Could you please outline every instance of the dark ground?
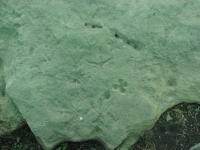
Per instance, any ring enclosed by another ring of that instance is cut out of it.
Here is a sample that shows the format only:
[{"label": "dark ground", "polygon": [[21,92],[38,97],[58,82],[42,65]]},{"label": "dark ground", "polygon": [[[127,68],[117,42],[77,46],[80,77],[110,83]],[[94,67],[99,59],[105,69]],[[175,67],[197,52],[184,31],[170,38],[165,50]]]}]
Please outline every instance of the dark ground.
[{"label": "dark ground", "polygon": [[[163,113],[160,117],[160,119],[156,122],[155,126],[139,139],[138,142],[131,146],[130,146],[129,150],[189,150],[189,148],[198,143],[200,143],[200,105],[196,104],[191,104],[183,103],[178,105],[177,105]],[[1,150],[43,150],[36,140],[32,133],[27,125],[25,126],[18,130],[17,130],[10,134],[0,137],[0,146]],[[54,150],[105,150],[102,144],[95,141],[89,141],[85,142],[79,143],[70,142],[66,142],[61,144],[57,146]]]}]

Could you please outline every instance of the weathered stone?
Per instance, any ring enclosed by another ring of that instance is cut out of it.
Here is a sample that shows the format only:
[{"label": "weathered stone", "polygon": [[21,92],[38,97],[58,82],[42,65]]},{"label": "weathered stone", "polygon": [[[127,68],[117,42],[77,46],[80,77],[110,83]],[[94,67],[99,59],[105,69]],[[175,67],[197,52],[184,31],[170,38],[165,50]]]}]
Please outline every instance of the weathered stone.
[{"label": "weathered stone", "polygon": [[15,105],[10,99],[8,95],[6,94],[5,89],[5,81],[3,75],[3,63],[1,59],[0,60],[0,135],[2,135],[6,133],[9,133],[13,131],[19,127],[22,126],[24,121],[23,118],[19,112]]},{"label": "weathered stone", "polygon": [[24,124],[25,120],[24,122],[23,118],[16,107],[13,103],[8,96],[7,96],[2,99],[0,99],[0,135],[2,135],[8,133],[9,133],[20,127]]},{"label": "weathered stone", "polygon": [[6,91],[20,111],[36,137],[45,149],[50,149],[62,141],[81,141],[91,139],[96,139],[100,141],[109,149],[114,149],[124,141],[118,149],[126,150],[130,144],[134,143],[143,132],[152,127],[162,112],[180,102],[200,102],[200,81],[200,50],[199,40],[200,36],[200,0],[192,1],[182,0],[178,1],[132,0],[117,0],[103,1],[83,0],[79,1],[65,0],[32,1],[28,0],[19,0],[17,1],[1,1],[0,6],[5,9],[0,10],[1,16],[0,21],[2,25],[0,30],[5,37],[1,38],[6,45],[1,50],[1,55],[4,62],[4,74],[6,85]]}]

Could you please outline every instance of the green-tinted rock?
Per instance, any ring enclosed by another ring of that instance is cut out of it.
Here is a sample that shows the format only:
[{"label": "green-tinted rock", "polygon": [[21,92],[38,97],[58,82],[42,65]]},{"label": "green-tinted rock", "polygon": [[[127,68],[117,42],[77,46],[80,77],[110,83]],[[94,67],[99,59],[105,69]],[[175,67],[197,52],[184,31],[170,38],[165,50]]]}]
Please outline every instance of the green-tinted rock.
[{"label": "green-tinted rock", "polygon": [[72,141],[81,141],[91,139],[99,140],[109,149],[114,149],[124,141],[119,149],[126,150],[130,144],[134,143],[142,133],[153,126],[160,114],[170,107],[181,102],[200,102],[200,79],[200,47],[199,43],[200,35],[200,0],[192,1],[182,0],[177,2],[173,1],[165,1],[161,2],[152,0],[140,1],[134,0],[116,0],[104,1],[83,0],[79,1],[65,0],[53,0],[43,1],[20,0],[0,2],[0,4],[4,9],[0,10],[0,16],[2,38],[5,44],[1,55],[4,62],[4,74],[6,85],[6,91],[20,111],[36,137],[45,149],[50,149],[57,144],[65,140]]},{"label": "green-tinted rock", "polygon": [[11,100],[7,94],[5,90],[6,86],[5,79],[4,81],[3,68],[3,62],[1,58],[0,61],[0,135],[1,135],[12,132],[13,131],[19,127],[22,126],[24,121],[23,118],[19,112],[17,108],[13,102]]}]

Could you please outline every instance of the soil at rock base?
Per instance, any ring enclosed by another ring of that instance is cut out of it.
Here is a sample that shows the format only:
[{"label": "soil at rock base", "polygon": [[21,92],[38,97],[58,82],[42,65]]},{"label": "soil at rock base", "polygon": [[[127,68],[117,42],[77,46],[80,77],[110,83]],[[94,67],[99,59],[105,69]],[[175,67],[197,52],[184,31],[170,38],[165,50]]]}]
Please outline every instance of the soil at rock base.
[{"label": "soil at rock base", "polygon": [[[169,109],[161,115],[159,120],[158,120],[153,128],[145,133],[134,145],[130,145],[129,150],[189,150],[189,148],[200,142],[200,105],[193,103],[194,104],[181,103]],[[22,128],[17,130],[12,133],[0,137],[0,146],[1,150],[43,150],[41,146],[39,145],[31,131],[27,125],[24,125]],[[81,142],[77,143],[73,142],[66,142],[62,143],[55,148],[55,150],[105,150],[102,144],[97,141],[87,141],[85,142]]]}]

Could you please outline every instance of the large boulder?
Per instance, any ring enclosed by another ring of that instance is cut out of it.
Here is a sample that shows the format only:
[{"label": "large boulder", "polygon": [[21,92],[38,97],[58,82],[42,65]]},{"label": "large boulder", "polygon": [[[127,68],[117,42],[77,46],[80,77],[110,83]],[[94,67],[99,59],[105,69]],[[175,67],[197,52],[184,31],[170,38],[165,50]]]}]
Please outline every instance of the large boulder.
[{"label": "large boulder", "polygon": [[108,150],[116,148],[125,150],[138,139],[141,134],[152,127],[162,113],[167,109],[180,102],[200,102],[200,43],[200,0],[191,1],[185,0],[176,1],[134,0],[103,0],[99,1],[89,0],[47,0],[43,1],[19,0],[17,1],[0,1],[1,8],[0,13],[1,31],[4,36],[0,38],[5,45],[1,49],[1,57],[4,63],[4,75],[6,86],[6,92],[17,107],[38,140],[46,150],[50,149],[62,141],[82,141],[92,139],[100,140]]}]

